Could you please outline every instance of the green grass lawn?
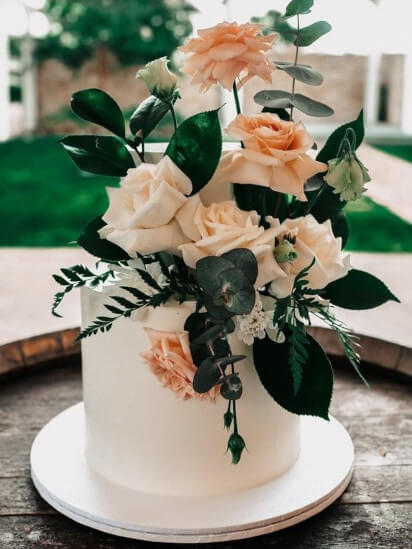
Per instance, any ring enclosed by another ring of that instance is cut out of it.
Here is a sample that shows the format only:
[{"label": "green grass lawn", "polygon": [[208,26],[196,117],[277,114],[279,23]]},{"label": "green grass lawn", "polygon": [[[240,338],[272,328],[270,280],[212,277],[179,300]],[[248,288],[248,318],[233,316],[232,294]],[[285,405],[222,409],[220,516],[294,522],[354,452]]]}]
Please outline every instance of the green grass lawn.
[{"label": "green grass lawn", "polygon": [[[115,179],[84,174],[78,170],[59,144],[56,135],[29,139],[16,139],[0,145],[0,188],[1,192],[0,215],[4,229],[0,233],[0,246],[65,246],[76,238],[87,221],[103,212],[107,206],[105,186],[116,184]],[[390,213],[387,209],[377,205],[365,198],[348,206],[348,217],[351,230],[351,238],[349,244],[350,250],[386,252],[412,252],[412,226]]]},{"label": "green grass lawn", "polygon": [[412,162],[412,145],[376,145],[375,147],[380,150],[389,154],[410,162]]}]

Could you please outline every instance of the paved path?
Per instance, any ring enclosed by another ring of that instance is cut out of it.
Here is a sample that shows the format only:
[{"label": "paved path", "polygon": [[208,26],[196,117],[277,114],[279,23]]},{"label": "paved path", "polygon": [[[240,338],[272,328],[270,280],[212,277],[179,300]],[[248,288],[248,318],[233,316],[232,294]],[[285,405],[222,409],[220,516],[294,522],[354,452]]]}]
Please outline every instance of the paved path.
[{"label": "paved path", "polygon": [[372,180],[368,185],[367,196],[377,203],[386,207],[403,219],[412,223],[412,163],[411,163],[390,155],[366,145],[363,145],[359,151],[359,156],[364,163],[369,169]]},{"label": "paved path", "polygon": [[[45,333],[78,326],[80,321],[79,293],[75,291],[67,297],[61,309],[64,319],[55,319],[50,312],[53,295],[58,287],[50,275],[58,272],[59,267],[70,266],[79,263],[93,263],[93,259],[85,252],[76,249],[52,248],[46,249],[0,248],[0,317],[2,321],[0,328],[0,345],[13,341]],[[384,280],[402,301],[401,305],[389,303],[376,310],[359,312],[341,311],[340,317],[361,334],[378,338],[412,348],[412,286],[409,281],[412,274],[412,254],[361,254],[357,253],[352,255],[352,263],[354,267],[367,270]]]}]

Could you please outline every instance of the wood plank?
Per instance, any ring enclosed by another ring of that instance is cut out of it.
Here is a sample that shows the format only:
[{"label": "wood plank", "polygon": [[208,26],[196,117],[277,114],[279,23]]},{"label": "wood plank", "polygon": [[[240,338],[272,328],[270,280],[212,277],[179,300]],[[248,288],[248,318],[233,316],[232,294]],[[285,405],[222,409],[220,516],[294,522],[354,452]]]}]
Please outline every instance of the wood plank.
[{"label": "wood plank", "polygon": [[[385,505],[366,505],[334,505],[319,515],[295,527],[256,539],[246,540],[236,545],[244,547],[272,547],[280,549],[407,549],[412,535],[412,504]],[[59,515],[48,515],[40,517],[0,517],[0,546],[5,549],[36,549],[40,547],[58,549],[135,549],[139,547],[154,547],[154,545],[142,542],[121,539],[95,531],[79,525]],[[205,549],[214,547],[222,549],[229,549],[235,546],[234,542],[204,545]]]}]

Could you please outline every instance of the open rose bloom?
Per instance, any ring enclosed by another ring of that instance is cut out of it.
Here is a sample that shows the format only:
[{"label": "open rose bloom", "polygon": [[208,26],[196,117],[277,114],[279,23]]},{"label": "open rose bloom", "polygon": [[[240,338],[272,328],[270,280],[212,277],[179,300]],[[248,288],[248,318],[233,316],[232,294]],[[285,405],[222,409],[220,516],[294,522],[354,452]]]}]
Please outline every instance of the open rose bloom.
[{"label": "open rose bloom", "polygon": [[271,73],[275,70],[275,66],[269,59],[267,55],[278,35],[274,34],[265,36],[261,35],[262,25],[256,24],[240,24],[224,22],[211,28],[198,31],[198,36],[190,39],[179,49],[188,55],[182,70],[193,77],[192,84],[199,85],[201,91],[207,91],[212,85],[220,83],[226,90],[231,90],[235,79],[239,77],[241,85],[254,76],[258,77],[271,84]]},{"label": "open rose bloom", "polygon": [[178,397],[184,400],[192,399],[193,398],[202,400],[215,401],[219,391],[216,387],[212,390],[203,394],[196,393],[193,388],[193,379],[197,369],[193,363],[189,343],[189,337],[188,333],[183,331],[176,333],[156,330],[147,328],[146,333],[150,342],[150,349],[140,354],[148,363],[152,372],[158,379],[163,386],[175,392]]},{"label": "open rose bloom", "polygon": [[225,153],[215,177],[217,184],[239,183],[260,185],[275,191],[294,195],[302,201],[306,200],[304,185],[307,180],[316,174],[327,170],[327,165],[312,158],[308,153],[312,147],[314,142],[302,123],[298,123],[281,120],[277,114],[263,113],[249,118],[239,114],[226,130],[227,135],[243,142],[245,148]]}]

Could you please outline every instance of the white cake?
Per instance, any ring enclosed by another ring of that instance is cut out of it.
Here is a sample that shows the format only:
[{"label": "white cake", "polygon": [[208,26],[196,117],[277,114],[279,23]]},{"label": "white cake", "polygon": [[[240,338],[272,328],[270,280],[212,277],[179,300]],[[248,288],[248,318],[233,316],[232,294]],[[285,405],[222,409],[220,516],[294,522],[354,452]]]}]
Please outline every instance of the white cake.
[{"label": "white cake", "polygon": [[[295,463],[299,453],[299,417],[289,413],[276,404],[261,385],[253,364],[250,348],[241,343],[235,335],[230,336],[234,354],[247,354],[248,358],[236,365],[242,379],[244,391],[238,406],[239,431],[246,441],[248,451],[243,453],[240,463],[232,466],[229,453],[225,456],[228,434],[223,425],[223,416],[228,403],[220,396],[216,403],[194,400],[182,401],[170,390],[163,388],[139,354],[150,347],[144,327],[173,331],[182,330],[187,316],[194,310],[191,303],[180,305],[172,304],[155,309],[142,309],[130,320],[124,319],[116,320],[110,332],[90,337],[83,341],[83,387],[86,418],[86,458],[91,467],[108,480],[138,491],[153,494],[191,496],[207,496],[234,492],[258,486],[283,474]],[[82,293],[82,308],[83,326],[87,325],[99,315],[104,314],[103,303],[109,303],[108,294],[83,288]]]}]

